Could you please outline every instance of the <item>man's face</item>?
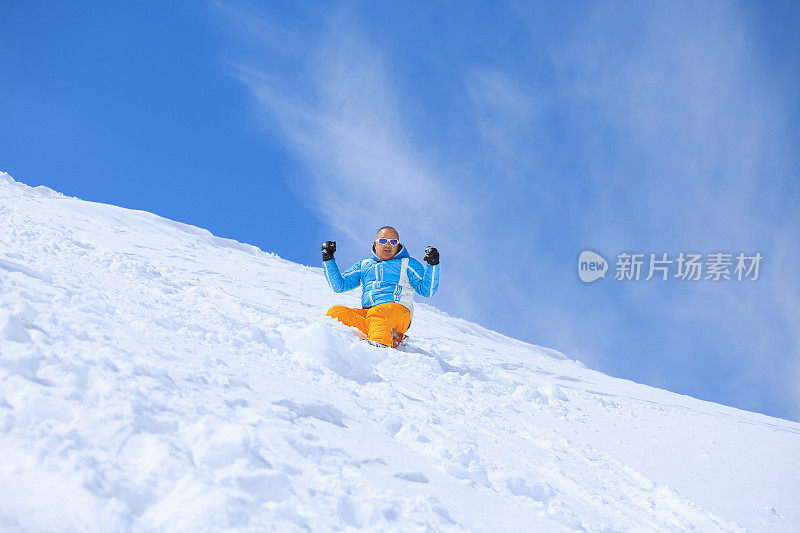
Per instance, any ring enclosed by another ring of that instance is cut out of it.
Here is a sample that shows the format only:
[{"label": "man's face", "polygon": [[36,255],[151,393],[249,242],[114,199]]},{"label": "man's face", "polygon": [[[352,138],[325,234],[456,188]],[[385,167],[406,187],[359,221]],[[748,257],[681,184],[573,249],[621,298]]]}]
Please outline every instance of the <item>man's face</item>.
[{"label": "man's face", "polygon": [[385,261],[391,259],[398,253],[399,247],[399,241],[397,245],[386,244],[380,244],[377,240],[381,238],[392,239],[399,239],[398,233],[390,229],[383,229],[377,233],[374,245],[376,254],[380,260]]}]

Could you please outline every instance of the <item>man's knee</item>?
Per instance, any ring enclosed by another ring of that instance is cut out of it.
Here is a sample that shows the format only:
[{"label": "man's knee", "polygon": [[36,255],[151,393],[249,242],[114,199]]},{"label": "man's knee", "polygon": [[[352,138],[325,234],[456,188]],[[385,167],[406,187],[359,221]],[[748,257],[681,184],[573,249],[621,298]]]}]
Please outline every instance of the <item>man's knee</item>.
[{"label": "man's knee", "polygon": [[388,329],[392,330],[393,329],[398,331],[401,333],[405,333],[410,326],[411,315],[409,309],[398,303],[390,303],[385,305],[383,312]]},{"label": "man's knee", "polygon": [[330,307],[326,314],[328,316],[338,319],[347,313],[352,311],[352,309],[345,306],[337,305],[333,305],[335,306]]},{"label": "man's knee", "polygon": [[330,308],[326,314],[348,326],[352,326],[364,330],[364,317],[360,309],[357,309],[339,305],[335,305]]}]

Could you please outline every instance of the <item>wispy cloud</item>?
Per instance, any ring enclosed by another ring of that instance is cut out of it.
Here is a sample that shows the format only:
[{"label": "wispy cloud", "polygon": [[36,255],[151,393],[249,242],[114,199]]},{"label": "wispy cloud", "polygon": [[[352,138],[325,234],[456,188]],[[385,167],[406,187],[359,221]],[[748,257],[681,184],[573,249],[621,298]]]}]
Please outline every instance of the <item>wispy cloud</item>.
[{"label": "wispy cloud", "polygon": [[[561,66],[561,90],[596,117],[592,127],[609,133],[616,143],[598,145],[583,156],[596,163],[587,174],[597,194],[584,205],[589,243],[612,252],[638,248],[642,251],[760,251],[766,254],[766,271],[756,287],[699,285],[678,298],[668,291],[679,291],[675,286],[629,293],[628,304],[651,315],[654,332],[659,324],[677,326],[686,340],[670,340],[670,346],[683,351],[682,357],[706,358],[702,371],[713,372],[715,363],[709,356],[724,358],[716,363],[737,367],[742,378],[794,398],[795,416],[800,416],[800,396],[796,386],[800,361],[797,326],[797,251],[787,252],[792,243],[800,242],[799,212],[786,209],[787,174],[779,172],[793,152],[782,136],[782,117],[789,104],[760,72],[742,13],[733,4],[659,4],[638,8],[632,18],[638,32],[615,37],[615,9],[597,7],[578,24],[566,47],[553,48],[554,64]],[[619,159],[608,163],[603,151],[610,151]],[[696,326],[681,320],[684,316],[693,317]],[[592,225],[589,220],[604,220],[603,225]]]},{"label": "wispy cloud", "polygon": [[532,125],[539,104],[530,88],[521,86],[506,75],[490,67],[468,69],[466,87],[471,99],[480,137],[484,142],[484,154],[490,154],[495,163],[506,163],[501,166],[502,175],[518,179],[525,171],[525,157],[529,150],[519,150],[521,142],[525,140],[531,141]]},{"label": "wispy cloud", "polygon": [[340,35],[321,45],[313,62],[311,97],[301,98],[295,90],[271,79],[269,74],[256,68],[240,65],[235,68],[236,76],[249,87],[257,101],[277,121],[291,148],[309,166],[312,190],[303,192],[316,200],[316,206],[332,226],[356,239],[364,236],[353,228],[377,228],[386,220],[412,220],[421,227],[430,227],[433,218],[457,208],[445,200],[453,197],[430,164],[420,158],[411,145],[394,96],[387,83],[382,61],[378,54],[348,36]]},{"label": "wispy cloud", "polygon": [[[528,26],[529,48],[520,48],[520,57],[535,56],[542,49],[549,51],[553,80],[527,76],[528,65],[468,69],[466,86],[473,102],[472,115],[494,168],[501,169],[508,183],[498,180],[496,193],[506,199],[523,193],[532,213],[510,219],[527,223],[535,253],[519,252],[517,259],[527,266],[535,287],[506,282],[503,293],[527,319],[531,331],[563,350],[594,365],[661,385],[718,399],[722,397],[756,410],[768,404],[794,408],[793,416],[800,417],[798,309],[798,253],[791,243],[800,243],[800,214],[788,207],[786,193],[793,178],[785,172],[794,151],[785,141],[783,117],[789,104],[759,69],[743,16],[736,6],[724,4],[661,4],[621,9],[605,5],[576,13],[562,35],[547,34],[540,11],[517,13]],[[591,246],[612,255],[622,251],[661,252],[696,251],[763,252],[767,257],[761,280],[752,286],[701,283],[693,286],[639,284],[600,291],[552,278],[552,272],[565,268],[564,245],[575,251]],[[706,383],[711,375],[726,376],[710,386]],[[565,151],[572,157],[566,164],[557,159]],[[620,23],[637,30],[619,32]]]}]

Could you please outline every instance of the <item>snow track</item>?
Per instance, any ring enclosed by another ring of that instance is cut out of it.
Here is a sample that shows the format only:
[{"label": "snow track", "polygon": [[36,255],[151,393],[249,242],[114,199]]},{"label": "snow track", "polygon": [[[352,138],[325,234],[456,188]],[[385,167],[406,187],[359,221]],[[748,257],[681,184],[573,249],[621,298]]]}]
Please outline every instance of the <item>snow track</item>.
[{"label": "snow track", "polygon": [[358,340],[346,328],[322,315],[334,303],[358,305],[357,294],[330,295],[320,269],[297,265],[249,246],[146,213],[71,199],[44,188],[31,188],[0,175],[0,529],[46,531],[235,531],[365,529],[388,531],[466,530],[715,531],[800,529],[800,424],[736,410],[605,376],[555,352],[506,337],[419,303],[408,346],[400,350],[380,349]]}]

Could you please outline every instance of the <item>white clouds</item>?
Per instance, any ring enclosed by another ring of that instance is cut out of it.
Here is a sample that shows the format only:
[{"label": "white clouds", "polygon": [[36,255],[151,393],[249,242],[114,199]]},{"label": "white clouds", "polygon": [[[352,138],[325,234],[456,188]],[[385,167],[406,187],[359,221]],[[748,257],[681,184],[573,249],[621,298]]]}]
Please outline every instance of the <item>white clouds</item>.
[{"label": "white clouds", "polygon": [[[599,166],[589,177],[599,185],[589,213],[606,213],[606,225],[593,228],[593,244],[606,247],[661,246],[650,251],[689,249],[763,252],[769,265],[755,292],[738,285],[722,291],[719,287],[699,286],[684,298],[666,299],[651,291],[640,292],[634,304],[643,309],[657,297],[667,307],[659,314],[678,318],[688,309],[717,345],[709,351],[720,355],[751,381],[799,401],[796,390],[798,361],[797,313],[784,303],[800,299],[796,282],[797,252],[781,253],[787,242],[800,242],[799,225],[780,219],[782,215],[798,221],[798,215],[785,212],[783,195],[788,177],[775,172],[793,152],[777,134],[787,102],[774,98],[776,92],[759,68],[741,13],[731,4],[665,4],[649,6],[640,16],[641,28],[633,42],[614,37],[608,11],[599,7],[581,28],[590,28],[589,33],[569,41],[569,47],[556,52],[556,62],[566,70],[564,90],[572,91],[576,99],[590,103],[608,128],[628,144],[615,166]],[[681,329],[690,341],[674,343],[690,350],[697,333],[692,327]],[[700,351],[696,357],[710,357]]]},{"label": "white clouds", "polygon": [[[769,132],[777,120],[779,102],[772,101],[754,73],[757,66],[743,34],[743,22],[733,6],[706,4],[653,5],[641,15],[641,29],[635,41],[622,46],[595,46],[602,38],[616,44],[606,11],[598,8],[588,25],[593,31],[560,52],[557,61],[568,66],[575,75],[565,88],[593,103],[612,131],[626,141],[630,159],[620,163],[638,174],[636,184],[626,172],[598,173],[592,177],[607,183],[610,177],[625,187],[620,190],[602,186],[614,196],[605,200],[635,214],[644,230],[685,240],[696,227],[704,228],[700,235],[712,237],[708,243],[723,246],[742,240],[741,230],[751,226],[734,217],[757,218],[752,201],[758,193],[771,195],[775,180],[765,178],[765,145],[777,141]],[[631,160],[644,163],[631,169]]]},{"label": "white clouds", "polygon": [[530,133],[530,122],[534,117],[537,105],[532,94],[500,72],[490,68],[474,69],[470,71],[467,81],[467,89],[473,102],[475,115],[482,139],[490,145],[488,152],[492,153],[493,157],[499,160],[513,160],[515,170],[505,168],[515,173],[519,171],[519,162],[525,158],[525,152],[516,150]]},{"label": "white clouds", "polygon": [[[450,219],[460,208],[457,194],[438,176],[435,165],[425,159],[413,145],[410,127],[404,119],[398,98],[393,92],[381,53],[354,37],[349,28],[334,27],[325,30],[322,35],[308,36],[302,48],[308,54],[294,54],[298,71],[289,76],[277,76],[257,60],[235,66],[235,76],[249,87],[257,103],[279,127],[279,133],[309,170],[310,182],[299,185],[299,194],[308,196],[327,222],[362,245],[364,236],[383,224],[392,223],[407,231],[403,236],[421,240],[438,221]],[[237,19],[247,21],[248,34],[257,34],[257,15],[237,12]],[[267,46],[262,52],[266,55],[287,53]],[[274,24],[265,23],[261,32],[268,33]],[[256,42],[269,41],[255,37]]]}]

